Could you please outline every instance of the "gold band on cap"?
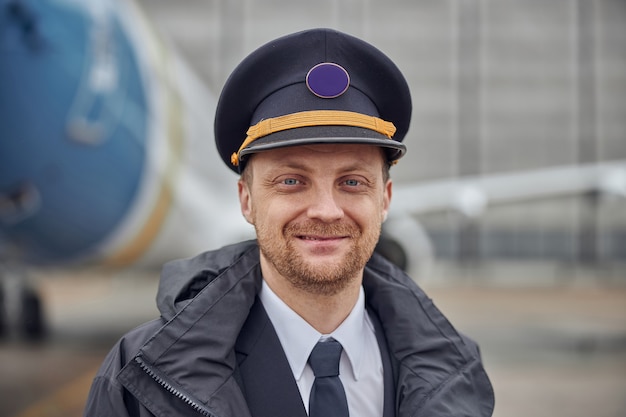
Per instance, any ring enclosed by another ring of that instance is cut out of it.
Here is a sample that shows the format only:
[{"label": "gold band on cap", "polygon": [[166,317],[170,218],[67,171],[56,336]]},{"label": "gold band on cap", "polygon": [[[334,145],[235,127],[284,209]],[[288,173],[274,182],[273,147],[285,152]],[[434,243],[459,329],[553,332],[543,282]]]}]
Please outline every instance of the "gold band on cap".
[{"label": "gold band on cap", "polygon": [[237,152],[232,154],[231,159],[231,163],[235,166],[239,166],[239,155],[241,151],[257,139],[273,133],[295,128],[317,126],[330,126],[330,125],[359,127],[375,131],[384,135],[390,139],[394,134],[396,130],[394,124],[376,117],[348,111],[328,110],[315,110],[295,113],[268,119],[262,120],[248,129],[246,138]]}]

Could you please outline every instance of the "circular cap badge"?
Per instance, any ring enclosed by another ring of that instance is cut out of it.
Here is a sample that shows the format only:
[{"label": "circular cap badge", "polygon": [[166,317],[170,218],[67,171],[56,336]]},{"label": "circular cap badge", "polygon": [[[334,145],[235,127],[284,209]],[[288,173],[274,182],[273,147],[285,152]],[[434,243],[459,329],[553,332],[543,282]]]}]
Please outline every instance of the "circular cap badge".
[{"label": "circular cap badge", "polygon": [[306,79],[306,84],[309,90],[318,97],[325,98],[335,98],[340,96],[348,89],[350,82],[350,78],[348,72],[340,65],[333,63],[320,63],[311,68],[307,74]]}]

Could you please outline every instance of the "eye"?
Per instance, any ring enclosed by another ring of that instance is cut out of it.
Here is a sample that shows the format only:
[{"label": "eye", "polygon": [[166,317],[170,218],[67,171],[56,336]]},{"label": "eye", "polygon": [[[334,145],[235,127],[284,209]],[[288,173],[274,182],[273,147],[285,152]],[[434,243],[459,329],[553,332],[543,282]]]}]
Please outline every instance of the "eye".
[{"label": "eye", "polygon": [[294,178],[287,178],[282,181],[282,183],[286,185],[297,185],[301,182],[298,179]]},{"label": "eye", "polygon": [[345,180],[344,184],[351,187],[355,187],[360,185],[360,181],[359,181],[356,179],[348,179],[346,180]]}]

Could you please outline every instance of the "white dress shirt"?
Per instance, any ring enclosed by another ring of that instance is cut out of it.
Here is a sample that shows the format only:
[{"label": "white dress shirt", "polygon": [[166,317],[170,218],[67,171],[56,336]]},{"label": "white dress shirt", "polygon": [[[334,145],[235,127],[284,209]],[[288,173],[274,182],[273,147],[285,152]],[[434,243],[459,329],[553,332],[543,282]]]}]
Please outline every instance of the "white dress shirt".
[{"label": "white dress shirt", "polygon": [[273,325],[284,350],[300,392],[305,408],[308,412],[310,391],[315,378],[312,370],[307,362],[312,349],[320,339],[334,338],[344,347],[340,361],[340,378],[345,389],[350,415],[357,417],[382,417],[384,397],[383,365],[373,325],[365,310],[364,291],[361,287],[358,300],[351,313],[335,331],[327,335],[319,333],[280,299],[263,280],[260,299]]}]

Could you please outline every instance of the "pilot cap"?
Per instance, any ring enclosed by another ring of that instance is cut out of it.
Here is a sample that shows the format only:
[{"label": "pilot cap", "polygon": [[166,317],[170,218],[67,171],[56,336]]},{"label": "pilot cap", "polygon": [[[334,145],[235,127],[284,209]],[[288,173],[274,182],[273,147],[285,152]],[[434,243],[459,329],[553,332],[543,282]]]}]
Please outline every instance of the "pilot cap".
[{"label": "pilot cap", "polygon": [[214,127],[217,149],[225,163],[235,172],[242,172],[247,157],[254,153],[284,147],[308,144],[338,143],[369,144],[384,148],[389,162],[394,163],[405,154],[406,148],[402,142],[409,127],[412,107],[410,93],[406,80],[395,64],[377,48],[355,37],[330,29],[313,29],[281,37],[262,46],[247,57],[237,66],[226,82],[218,102]]}]

